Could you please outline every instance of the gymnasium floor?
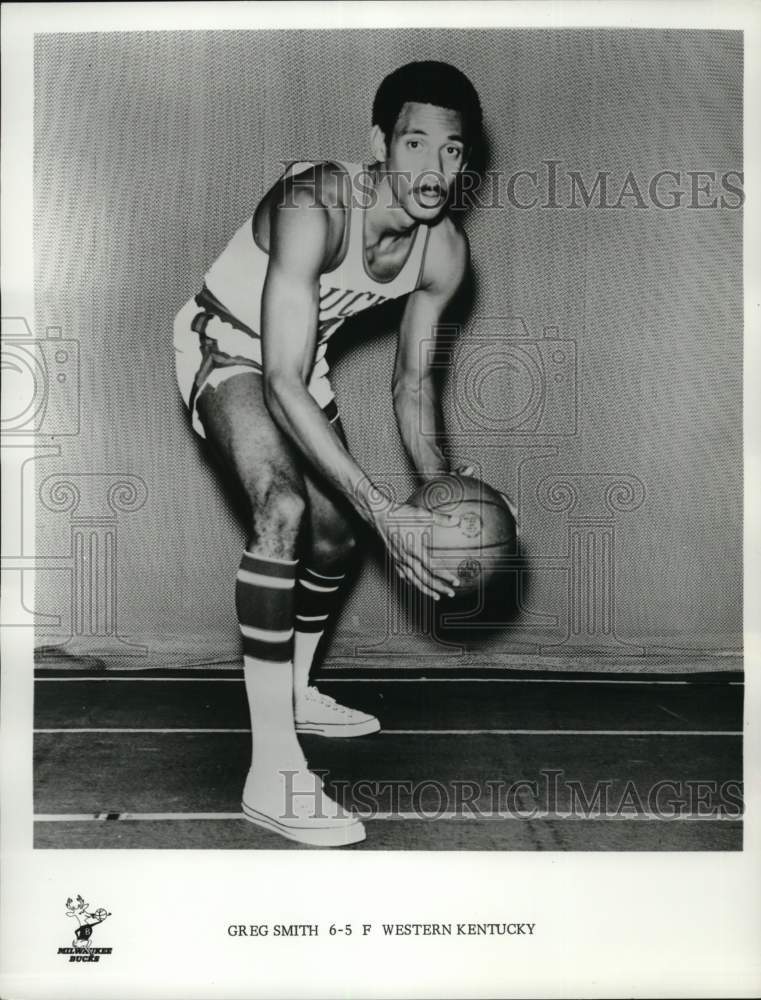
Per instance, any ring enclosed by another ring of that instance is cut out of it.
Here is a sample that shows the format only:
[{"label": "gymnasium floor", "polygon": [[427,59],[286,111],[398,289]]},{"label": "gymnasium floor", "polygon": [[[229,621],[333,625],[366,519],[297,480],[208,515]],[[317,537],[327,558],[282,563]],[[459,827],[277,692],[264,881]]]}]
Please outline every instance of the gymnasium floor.
[{"label": "gymnasium floor", "polygon": [[[742,850],[741,796],[743,683],[740,670],[670,675],[504,670],[474,676],[429,670],[347,676],[328,670],[316,681],[325,693],[378,715],[384,728],[381,734],[347,740],[301,737],[311,769],[328,772],[325,787],[366,813],[367,839],[350,850]],[[239,813],[240,793],[250,757],[250,732],[241,670],[228,669],[105,671],[37,668],[35,683],[35,848],[308,849],[247,823]]]}]

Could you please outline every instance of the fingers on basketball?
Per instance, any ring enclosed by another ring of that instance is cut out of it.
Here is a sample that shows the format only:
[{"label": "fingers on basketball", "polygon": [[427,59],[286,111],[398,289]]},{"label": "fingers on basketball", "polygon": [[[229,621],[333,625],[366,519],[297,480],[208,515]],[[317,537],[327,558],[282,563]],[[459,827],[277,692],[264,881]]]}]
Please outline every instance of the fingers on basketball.
[{"label": "fingers on basketball", "polygon": [[405,565],[400,575],[423,593],[435,599],[439,596],[435,590],[429,582],[429,576],[422,566]]},{"label": "fingers on basketball", "polygon": [[449,568],[444,566],[436,559],[433,547],[429,544],[419,557],[422,570],[438,589],[439,594],[444,593],[448,596],[453,596],[453,589],[459,585],[459,577]]}]

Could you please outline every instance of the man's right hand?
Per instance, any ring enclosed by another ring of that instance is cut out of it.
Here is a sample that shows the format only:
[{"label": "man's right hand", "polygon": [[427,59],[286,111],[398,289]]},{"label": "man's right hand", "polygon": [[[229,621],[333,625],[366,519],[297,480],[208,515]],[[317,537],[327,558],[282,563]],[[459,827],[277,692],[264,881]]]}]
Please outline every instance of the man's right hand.
[{"label": "man's right hand", "polygon": [[434,566],[431,559],[430,546],[433,525],[451,526],[458,523],[458,517],[407,504],[391,505],[375,516],[375,526],[393,558],[398,575],[414,585],[423,593],[437,600],[443,595],[454,596],[459,579],[452,571]]}]

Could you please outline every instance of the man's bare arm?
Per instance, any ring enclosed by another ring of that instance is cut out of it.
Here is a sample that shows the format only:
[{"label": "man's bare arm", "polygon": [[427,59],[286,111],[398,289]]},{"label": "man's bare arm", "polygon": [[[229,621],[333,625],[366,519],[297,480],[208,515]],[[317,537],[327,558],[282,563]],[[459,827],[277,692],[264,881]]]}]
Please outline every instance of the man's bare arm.
[{"label": "man's bare arm", "polygon": [[[319,277],[329,251],[330,225],[328,210],[315,204],[311,194],[294,191],[295,206],[273,210],[270,235],[270,257],[262,304],[262,330],[265,401],[275,422],[305,457],[349,501],[357,512],[380,534],[394,558],[399,574],[433,598],[449,592],[456,576],[442,569],[433,569],[423,540],[432,520],[450,523],[449,516],[403,505],[383,504],[379,510],[377,489],[334,432],[328,420],[307,389],[306,381],[315,353],[319,307]],[[401,519],[405,523],[405,533],[397,530]]]},{"label": "man's bare arm", "polygon": [[467,270],[469,257],[467,239],[451,225],[445,229],[437,226],[431,234],[422,286],[410,295],[406,304],[400,328],[393,382],[394,408],[404,446],[416,470],[427,476],[449,471],[449,464],[440,447],[443,425],[440,402],[432,368],[433,344],[437,325],[461,284]]},{"label": "man's bare arm", "polygon": [[316,469],[344,495],[363,518],[372,522],[368,477],[344,447],[319,406],[308,391],[306,383],[315,355],[319,304],[319,277],[329,251],[330,223],[327,209],[315,203],[313,194],[295,188],[288,205],[273,210],[270,233],[270,257],[262,303],[262,331],[265,399],[274,420]]}]

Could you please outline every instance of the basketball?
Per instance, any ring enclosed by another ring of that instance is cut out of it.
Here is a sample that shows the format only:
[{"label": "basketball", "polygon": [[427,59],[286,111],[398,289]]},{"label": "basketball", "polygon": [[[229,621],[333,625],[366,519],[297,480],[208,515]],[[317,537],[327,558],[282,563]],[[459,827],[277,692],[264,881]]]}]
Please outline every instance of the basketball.
[{"label": "basketball", "polygon": [[484,482],[472,477],[452,474],[429,480],[416,490],[407,501],[411,505],[455,516],[460,520],[451,526],[432,525],[431,551],[433,567],[446,569],[457,575],[459,581],[458,594],[471,594],[485,589],[504,566],[504,559],[516,554],[516,526],[513,516],[499,492]]}]

